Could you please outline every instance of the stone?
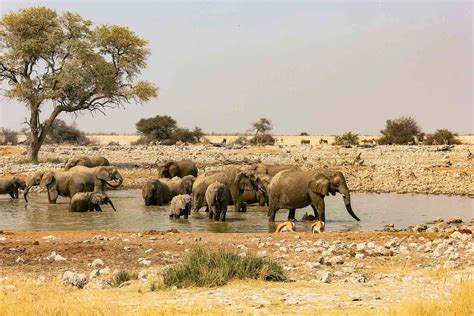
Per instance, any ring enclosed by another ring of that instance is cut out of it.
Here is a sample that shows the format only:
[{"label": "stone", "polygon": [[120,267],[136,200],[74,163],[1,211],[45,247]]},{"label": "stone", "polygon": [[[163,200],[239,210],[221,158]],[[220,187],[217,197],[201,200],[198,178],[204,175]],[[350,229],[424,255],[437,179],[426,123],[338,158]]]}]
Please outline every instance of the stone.
[{"label": "stone", "polygon": [[366,244],[364,243],[360,243],[356,245],[357,252],[358,251],[364,251],[366,248]]},{"label": "stone", "polygon": [[242,251],[246,251],[244,252],[248,251],[248,247],[244,246],[246,245],[241,244],[237,246],[237,250],[238,249]]},{"label": "stone", "polygon": [[56,239],[58,238],[52,235],[47,235],[49,236],[45,236],[41,238],[47,241],[51,241]]},{"label": "stone", "polygon": [[460,259],[460,257],[459,253],[454,253],[450,255],[448,259],[452,261],[455,261]]},{"label": "stone", "polygon": [[331,272],[325,271],[327,272],[323,272],[320,276],[320,282],[323,283],[331,283],[332,279],[332,275],[333,276]]},{"label": "stone", "polygon": [[267,257],[267,251],[258,251],[256,255],[258,258],[263,258]]},{"label": "stone", "polygon": [[279,251],[283,253],[287,253],[288,252],[288,248],[286,247],[281,247],[280,246]]},{"label": "stone", "polygon": [[94,259],[91,265],[91,267],[95,269],[100,268],[104,266],[104,264],[102,260],[98,258]]},{"label": "stone", "polygon": [[306,262],[305,265],[307,268],[312,269],[321,267],[321,264],[318,262]]},{"label": "stone", "polygon": [[179,245],[183,245],[184,243],[184,241],[182,240],[178,240],[177,244]]},{"label": "stone", "polygon": [[106,275],[110,274],[110,268],[106,267],[99,270],[100,275]]},{"label": "stone", "polygon": [[69,285],[80,288],[84,288],[84,286],[88,283],[88,279],[86,275],[81,273],[78,273],[70,271],[65,271],[62,277],[62,281],[64,285]]},{"label": "stone", "polygon": [[89,278],[90,280],[94,278],[99,276],[100,274],[99,270],[98,269],[94,269],[94,271],[93,269],[89,275]]},{"label": "stone", "polygon": [[138,279],[146,279],[148,274],[147,273],[147,272],[143,270],[139,272],[138,275]]},{"label": "stone", "polygon": [[18,257],[15,261],[16,263],[21,264],[25,263],[25,259],[21,258],[23,257]]},{"label": "stone", "polygon": [[362,253],[356,253],[355,256],[356,259],[364,259],[365,257],[366,256]]},{"label": "stone", "polygon": [[61,261],[66,261],[66,258],[65,258],[58,254],[56,254],[55,258],[54,256],[54,261],[58,262]]},{"label": "stone", "polygon": [[329,259],[329,262],[333,265],[339,264],[343,264],[344,262],[344,258],[341,256],[336,256]]},{"label": "stone", "polygon": [[151,253],[153,250],[154,249],[150,248],[148,249],[143,253],[147,254]]},{"label": "stone", "polygon": [[149,260],[145,258],[140,258],[136,261],[141,264],[147,266],[151,265],[151,260]]}]

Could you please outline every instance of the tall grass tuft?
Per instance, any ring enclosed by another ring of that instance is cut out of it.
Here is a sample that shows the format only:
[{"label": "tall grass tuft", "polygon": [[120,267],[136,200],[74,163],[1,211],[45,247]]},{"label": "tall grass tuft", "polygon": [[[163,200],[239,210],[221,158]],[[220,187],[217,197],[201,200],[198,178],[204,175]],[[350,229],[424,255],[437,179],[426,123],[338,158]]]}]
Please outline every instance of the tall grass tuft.
[{"label": "tall grass tuft", "polygon": [[122,270],[123,271],[119,271],[115,276],[113,280],[114,282],[113,281],[114,286],[119,286],[123,283],[127,282],[127,281],[131,280],[130,274],[126,271]]},{"label": "tall grass tuft", "polygon": [[286,277],[282,267],[277,263],[271,260],[259,258],[251,255],[245,257],[241,257],[233,253],[222,250],[210,251],[200,249],[193,252],[185,262],[177,266],[170,268],[164,272],[163,279],[165,286],[176,286],[180,288],[195,286],[202,287],[211,287],[224,285],[232,279],[257,279],[269,281],[284,281]]}]

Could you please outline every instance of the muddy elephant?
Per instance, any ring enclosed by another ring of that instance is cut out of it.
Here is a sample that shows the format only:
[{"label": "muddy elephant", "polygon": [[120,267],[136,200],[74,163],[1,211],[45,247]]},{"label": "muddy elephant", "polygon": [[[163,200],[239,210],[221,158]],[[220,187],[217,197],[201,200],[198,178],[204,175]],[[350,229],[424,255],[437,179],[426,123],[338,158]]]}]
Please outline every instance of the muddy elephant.
[{"label": "muddy elephant", "polygon": [[258,190],[265,192],[264,187],[259,177],[257,177],[253,171],[241,171],[235,168],[230,168],[224,171],[214,172],[209,172],[199,175],[196,179],[194,183],[192,192],[193,196],[193,211],[198,212],[200,208],[206,205],[205,194],[208,186],[216,181],[223,183],[228,187],[230,194],[229,204],[233,204],[235,211],[242,211],[242,194],[246,191],[254,191]]},{"label": "muddy elephant", "polygon": [[246,205],[259,203],[258,204],[259,206],[263,206],[268,205],[268,198],[267,189],[271,180],[271,177],[265,174],[262,174],[258,176],[261,181],[264,188],[264,190],[260,190],[256,191],[255,190],[249,191],[244,191],[242,195],[242,202],[245,202]]},{"label": "muddy elephant", "polygon": [[274,165],[259,163],[260,164],[253,165],[252,168],[257,174],[265,174],[271,177],[275,176],[280,171],[288,169],[297,168],[297,167],[290,165]]},{"label": "muddy elephant", "polygon": [[50,171],[42,171],[35,173],[28,183],[24,193],[25,202],[28,202],[27,195],[32,186],[39,186],[43,189],[47,189],[49,203],[54,204],[59,196],[72,198],[77,192],[90,192],[95,191],[103,193],[107,185],[115,189],[121,186],[123,179],[117,168],[113,166],[103,166],[91,168],[81,166],[77,166],[65,171],[60,170]]},{"label": "muddy elephant", "polygon": [[274,222],[276,213],[280,209],[289,209],[288,219],[295,219],[295,210],[301,208],[311,205],[315,214],[321,222],[325,223],[325,208],[324,197],[330,194],[334,195],[339,192],[343,197],[346,209],[351,216],[358,221],[360,220],[355,214],[352,209],[351,204],[350,192],[345,179],[342,173],[337,171],[325,170],[304,171],[297,169],[291,169],[282,171],[275,175],[271,181],[268,189],[269,201],[269,221]]},{"label": "muddy elephant", "polygon": [[104,157],[100,156],[95,156],[91,157],[87,156],[78,156],[76,157],[72,157],[67,160],[65,166],[65,170],[68,170],[75,166],[83,166],[91,168],[93,167],[102,166],[110,166],[110,164],[108,160]]},{"label": "muddy elephant", "polygon": [[191,194],[193,185],[196,178],[195,177],[191,175],[187,175],[182,178],[178,177],[175,177],[171,179],[165,178],[160,178],[159,181],[164,185],[168,186],[169,190],[170,190],[170,197],[168,198],[172,199],[174,196],[187,194]]},{"label": "muddy elephant", "polygon": [[176,176],[182,178],[188,175],[193,175],[191,176],[197,177],[198,173],[198,169],[194,162],[190,160],[183,160],[179,161],[169,161],[162,163],[158,165],[158,178],[168,178],[170,179],[176,177]]},{"label": "muddy elephant", "polygon": [[230,198],[230,194],[229,190],[225,184],[216,181],[211,184],[208,187],[205,194],[206,202],[209,208],[209,219],[213,219],[216,221],[225,221],[225,218],[227,210],[228,202]]},{"label": "muddy elephant", "polygon": [[171,199],[171,192],[168,185],[164,184],[158,179],[150,179],[145,182],[142,188],[142,196],[144,200],[146,206],[155,205],[161,205],[169,203]]},{"label": "muddy elephant", "polygon": [[98,192],[80,192],[73,195],[69,205],[69,211],[74,212],[82,212],[93,211],[102,212],[101,205],[105,205],[109,204],[115,212],[116,210],[110,198],[104,193]]},{"label": "muddy elephant", "polygon": [[169,209],[170,215],[169,213],[170,218],[180,218],[180,216],[184,216],[185,219],[187,219],[191,212],[192,206],[192,198],[190,195],[186,194],[182,194],[175,196],[171,201],[171,203]]},{"label": "muddy elephant", "polygon": [[11,177],[13,178],[6,178],[0,179],[0,194],[8,194],[14,199],[18,199],[19,195],[19,189],[24,190],[26,187],[26,183],[25,181],[21,179],[16,177]]}]

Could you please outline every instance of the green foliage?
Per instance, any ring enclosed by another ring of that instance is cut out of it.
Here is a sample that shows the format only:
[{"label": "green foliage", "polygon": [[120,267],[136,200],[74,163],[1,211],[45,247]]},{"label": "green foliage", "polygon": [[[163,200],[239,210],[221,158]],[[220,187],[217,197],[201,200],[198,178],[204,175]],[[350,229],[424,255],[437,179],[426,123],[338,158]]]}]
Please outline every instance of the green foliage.
[{"label": "green foliage", "polygon": [[424,142],[427,145],[454,145],[461,144],[461,141],[457,138],[458,134],[450,131],[446,129],[439,129],[434,132],[436,133],[426,135]]},{"label": "green foliage", "polygon": [[422,135],[421,130],[415,119],[411,117],[401,117],[394,120],[387,120],[385,129],[380,131],[383,136],[379,139],[379,143],[383,145],[386,144],[402,144],[400,145],[408,144],[416,142],[416,138]]},{"label": "green foliage", "polygon": [[56,119],[46,137],[45,143],[52,144],[60,144],[64,143],[80,145],[86,145],[91,143],[90,139],[86,136],[84,132],[80,131],[74,124],[70,125],[60,119]]},{"label": "green foliage", "polygon": [[113,281],[114,286],[119,286],[123,283],[127,282],[127,281],[131,280],[130,274],[127,272],[129,271],[121,270],[114,276]]},{"label": "green foliage", "polygon": [[302,132],[298,135],[301,136],[311,136],[306,132]]},{"label": "green foliage", "polygon": [[[94,26],[92,22],[70,12],[59,13],[46,7],[32,7],[5,14],[0,20],[0,81],[7,97],[25,103],[30,111],[29,123],[31,138],[31,158],[36,162],[39,149],[57,116],[63,112],[97,111],[103,113],[105,109],[124,106],[132,101],[143,102],[157,96],[158,89],[152,83],[136,80],[141,71],[146,65],[146,60],[149,54],[147,42],[125,27],[113,25]],[[54,104],[53,108],[48,115],[43,104]],[[48,118],[42,122],[39,118],[40,111]]]},{"label": "green foliage", "polygon": [[193,252],[185,262],[177,266],[170,268],[164,272],[163,279],[165,286],[176,286],[180,288],[193,286],[204,287],[222,286],[232,279],[259,279],[269,281],[284,281],[286,277],[282,267],[277,263],[268,259],[259,258],[252,256],[241,257],[233,253],[222,250],[214,251],[203,250],[201,249]]},{"label": "green foliage", "polygon": [[6,144],[16,145],[18,144],[18,140],[17,133],[9,129],[5,128],[0,128],[0,145],[8,145]]},{"label": "green foliage", "polygon": [[267,118],[260,118],[259,121],[252,123],[251,131],[255,131],[255,134],[264,134],[270,132],[272,129],[273,128],[271,120]]},{"label": "green foliage", "polygon": [[358,145],[359,143],[359,136],[356,134],[351,133],[353,132],[347,132],[342,135],[337,136],[336,135],[334,144],[337,145],[341,146]]},{"label": "green foliage", "polygon": [[179,141],[187,143],[195,143],[200,141],[204,134],[199,127],[195,127],[193,131],[185,128],[178,127],[176,120],[169,116],[166,115],[162,116],[158,115],[152,118],[142,119],[136,123],[137,131],[144,135],[135,144],[145,144],[154,141],[161,141],[162,144],[168,145],[172,145]]}]

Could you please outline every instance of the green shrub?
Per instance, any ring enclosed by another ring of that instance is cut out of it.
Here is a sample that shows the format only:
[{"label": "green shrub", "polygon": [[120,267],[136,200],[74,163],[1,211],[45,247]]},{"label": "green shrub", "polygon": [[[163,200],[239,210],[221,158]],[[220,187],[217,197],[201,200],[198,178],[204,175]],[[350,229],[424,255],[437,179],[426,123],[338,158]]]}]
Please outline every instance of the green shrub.
[{"label": "green shrub", "polygon": [[334,145],[344,146],[353,145],[358,145],[359,143],[359,138],[357,134],[353,134],[352,132],[347,132],[342,135],[336,136],[335,139]]},{"label": "green shrub", "polygon": [[193,286],[206,287],[222,286],[232,279],[259,279],[269,281],[284,281],[286,277],[282,268],[279,264],[268,259],[263,259],[250,255],[245,257],[241,257],[236,254],[222,250],[210,251],[200,249],[193,252],[185,262],[179,265],[170,268],[164,272],[163,279],[164,285],[168,287],[172,286],[176,286],[180,288]]},{"label": "green shrub", "polygon": [[232,143],[238,145],[248,145],[250,142],[246,136],[239,136],[239,137],[235,139]]},{"label": "green shrub", "polygon": [[404,145],[408,144],[415,143],[417,139],[422,135],[421,130],[414,118],[410,117],[401,117],[394,120],[387,120],[385,129],[381,130],[382,136],[379,140],[379,144],[383,145],[398,144]]},{"label": "green shrub", "polygon": [[311,136],[306,132],[302,132],[298,135],[301,136]]},{"label": "green shrub", "polygon": [[124,270],[120,270],[115,276],[113,280],[113,284],[116,286],[120,286],[121,284],[131,280],[131,278],[129,272]]},{"label": "green shrub", "polygon": [[439,129],[434,132],[436,133],[426,135],[426,137],[424,141],[424,144],[429,145],[452,145],[461,144],[461,141],[457,138],[458,134],[452,132],[446,129]]},{"label": "green shrub", "polygon": [[250,139],[250,143],[254,145],[274,145],[275,143],[275,139],[272,135],[268,134],[260,134],[256,135]]},{"label": "green shrub", "polygon": [[17,133],[9,129],[5,128],[1,128],[0,131],[0,145],[5,145],[9,144],[12,145],[16,145],[18,144],[18,140]]}]

